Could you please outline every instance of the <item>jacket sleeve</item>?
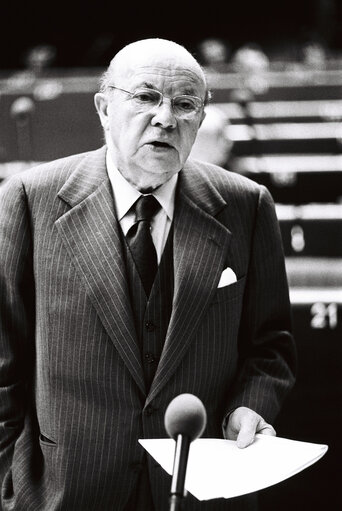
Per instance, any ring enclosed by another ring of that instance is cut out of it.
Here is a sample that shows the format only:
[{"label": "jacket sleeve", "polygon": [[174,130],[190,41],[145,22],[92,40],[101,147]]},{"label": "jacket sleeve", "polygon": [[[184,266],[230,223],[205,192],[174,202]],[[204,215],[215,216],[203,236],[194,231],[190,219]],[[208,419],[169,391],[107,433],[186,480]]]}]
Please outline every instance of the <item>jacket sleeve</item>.
[{"label": "jacket sleeve", "polygon": [[253,238],[246,284],[239,334],[239,368],[233,391],[230,395],[228,413],[240,406],[245,406],[254,410],[270,423],[274,421],[287,394],[294,384],[296,369],[296,351],[292,331],[290,302],[281,235],[273,200],[267,189],[261,186],[256,214]]},{"label": "jacket sleeve", "polygon": [[0,488],[6,475],[11,467],[15,443],[23,428],[27,398],[27,393],[33,391],[28,384],[28,379],[33,366],[33,361],[34,307],[34,291],[32,265],[32,247],[29,217],[26,204],[25,195],[21,182],[18,178],[13,178],[0,187]]}]

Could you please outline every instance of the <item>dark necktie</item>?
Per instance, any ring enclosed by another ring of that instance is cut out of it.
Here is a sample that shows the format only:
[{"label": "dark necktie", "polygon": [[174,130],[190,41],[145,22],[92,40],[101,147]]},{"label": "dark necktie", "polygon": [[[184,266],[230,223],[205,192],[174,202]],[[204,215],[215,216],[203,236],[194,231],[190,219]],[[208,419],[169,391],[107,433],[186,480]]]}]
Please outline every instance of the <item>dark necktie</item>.
[{"label": "dark necktie", "polygon": [[144,288],[147,296],[149,296],[158,266],[157,256],[151,233],[151,220],[160,206],[154,196],[150,195],[142,196],[136,202],[133,207],[135,211],[135,222],[128,232],[126,238],[140,276]]}]

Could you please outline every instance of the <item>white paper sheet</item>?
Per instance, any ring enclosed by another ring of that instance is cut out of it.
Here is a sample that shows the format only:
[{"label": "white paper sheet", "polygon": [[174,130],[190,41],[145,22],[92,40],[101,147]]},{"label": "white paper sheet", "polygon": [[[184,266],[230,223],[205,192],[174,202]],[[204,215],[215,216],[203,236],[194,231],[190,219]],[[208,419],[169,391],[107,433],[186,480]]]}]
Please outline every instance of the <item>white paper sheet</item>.
[{"label": "white paper sheet", "polygon": [[[216,498],[230,498],[260,490],[280,482],[298,473],[316,462],[326,453],[328,446],[326,445],[290,440],[283,438],[257,434],[254,444],[244,449],[238,449],[235,441],[219,439],[198,439],[191,443],[185,484],[185,489],[200,500],[208,500]],[[175,441],[171,439],[140,439],[140,443],[146,450],[163,468],[168,474],[172,475],[175,446]]]}]

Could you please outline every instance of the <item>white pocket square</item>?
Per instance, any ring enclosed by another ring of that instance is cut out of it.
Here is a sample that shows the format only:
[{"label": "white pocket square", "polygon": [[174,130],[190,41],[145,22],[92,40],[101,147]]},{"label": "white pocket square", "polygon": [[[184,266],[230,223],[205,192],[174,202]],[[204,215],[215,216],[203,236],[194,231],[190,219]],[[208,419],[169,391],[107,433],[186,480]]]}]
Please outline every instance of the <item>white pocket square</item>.
[{"label": "white pocket square", "polygon": [[227,267],[222,273],[218,284],[218,288],[224,287],[229,285],[237,281],[237,278],[235,272],[229,267]]}]

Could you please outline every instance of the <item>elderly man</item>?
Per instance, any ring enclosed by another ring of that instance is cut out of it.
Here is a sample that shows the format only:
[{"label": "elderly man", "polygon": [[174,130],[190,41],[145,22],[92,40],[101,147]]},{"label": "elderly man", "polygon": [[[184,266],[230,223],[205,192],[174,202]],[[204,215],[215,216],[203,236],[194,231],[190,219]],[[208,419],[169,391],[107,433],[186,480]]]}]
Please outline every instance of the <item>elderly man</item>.
[{"label": "elderly man", "polygon": [[[102,80],[101,90],[94,99],[106,140],[105,148],[48,163],[12,178],[2,188],[0,202],[1,354],[0,377],[0,435],[1,507],[2,511],[113,510],[166,511],[171,478],[145,454],[137,439],[165,437],[164,410],[174,397],[184,392],[197,395],[205,405],[208,418],[204,436],[236,439],[241,448],[253,442],[255,433],[275,434],[271,424],[294,380],[295,353],[290,328],[288,292],[280,236],[272,199],[265,188],[213,165],[187,159],[204,116],[208,93],[204,72],[193,57],[180,45],[166,40],[148,39],[129,44],[115,56]],[[255,495],[229,500],[200,502],[188,494],[187,509],[220,510],[254,509]]]}]

